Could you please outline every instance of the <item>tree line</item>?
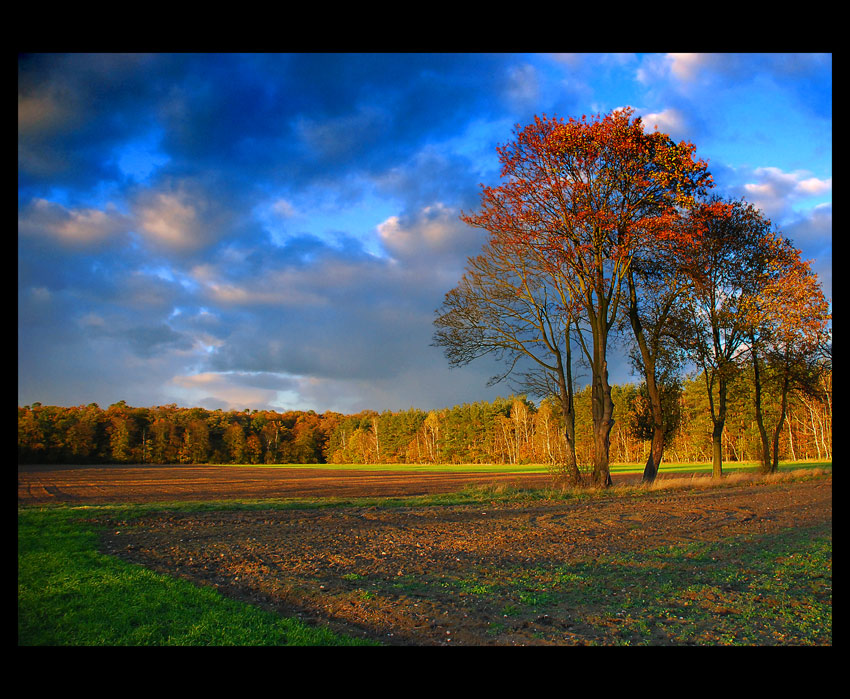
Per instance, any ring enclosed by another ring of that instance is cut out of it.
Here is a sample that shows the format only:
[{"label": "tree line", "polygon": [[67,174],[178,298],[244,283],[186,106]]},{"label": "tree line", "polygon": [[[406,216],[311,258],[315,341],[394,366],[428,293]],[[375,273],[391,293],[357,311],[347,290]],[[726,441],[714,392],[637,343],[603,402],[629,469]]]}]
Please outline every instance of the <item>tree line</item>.
[{"label": "tree line", "polygon": [[[559,401],[551,396],[536,404],[522,395],[437,410],[367,411],[346,415],[333,412],[248,410],[226,411],[168,405],[148,408],[131,407],[122,401],[102,410],[97,404],[73,407],[43,406],[38,403],[18,408],[18,463],[118,464],[217,463],[439,464],[450,463],[548,464],[556,471],[566,458],[567,447]],[[820,375],[817,391],[793,390],[786,406],[787,417],[778,448],[781,460],[832,459],[831,372]],[[675,406],[666,449],[672,462],[703,462],[712,460],[712,424],[702,377],[684,379],[670,403]],[[613,385],[611,394],[622,416],[612,429],[610,459],[616,463],[644,463],[651,448],[645,385]],[[727,418],[721,440],[722,456],[728,462],[759,460],[762,445],[749,376],[732,383]],[[576,392],[576,451],[580,472],[591,475],[594,449],[590,385]],[[774,420],[781,407],[781,393],[771,389],[764,398],[764,411]]]}]

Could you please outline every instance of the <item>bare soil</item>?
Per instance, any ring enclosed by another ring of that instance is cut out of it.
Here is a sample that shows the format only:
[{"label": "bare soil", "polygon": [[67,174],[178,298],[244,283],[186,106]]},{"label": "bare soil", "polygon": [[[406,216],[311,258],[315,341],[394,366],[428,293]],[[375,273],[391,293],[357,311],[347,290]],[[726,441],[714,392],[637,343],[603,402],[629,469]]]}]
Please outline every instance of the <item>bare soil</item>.
[{"label": "bare soil", "polygon": [[235,467],[208,465],[85,466],[18,465],[18,503],[35,505],[59,503],[87,504],[227,500],[334,497],[342,498],[410,496],[452,492],[469,485],[498,484],[537,488],[549,486],[551,480],[548,474],[499,474],[363,471],[289,468]]},{"label": "bare soil", "polygon": [[[524,579],[526,588],[542,596],[563,566],[692,542],[715,542],[809,527],[832,531],[832,477],[811,480],[708,487],[709,479],[694,479],[688,487],[661,489],[636,498],[619,491],[591,500],[546,500],[455,506],[302,508],[185,512],[161,510],[126,521],[111,519],[101,541],[103,551],[165,573],[219,589],[225,595],[353,635],[399,645],[577,645],[616,642],[618,619],[591,619],[560,601],[544,608],[517,596],[518,584],[500,584]],[[19,503],[71,502],[78,504],[195,500],[411,495],[457,490],[469,483],[546,487],[549,477],[453,474],[398,474],[203,467],[89,468],[19,467]],[[659,629],[656,642],[663,645],[671,637]]]}]

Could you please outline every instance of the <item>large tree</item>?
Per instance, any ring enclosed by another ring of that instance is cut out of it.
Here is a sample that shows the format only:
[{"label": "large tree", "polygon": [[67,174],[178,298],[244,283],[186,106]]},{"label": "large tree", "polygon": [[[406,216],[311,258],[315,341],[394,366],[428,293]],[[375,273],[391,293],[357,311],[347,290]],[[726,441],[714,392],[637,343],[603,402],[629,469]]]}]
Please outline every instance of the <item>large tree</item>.
[{"label": "large tree", "polygon": [[548,267],[551,276],[559,279],[571,302],[580,308],[587,334],[576,337],[591,371],[593,431],[594,435],[593,478],[598,485],[610,484],[609,459],[610,432],[614,424],[614,408],[608,376],[608,340],[622,306],[625,279],[635,256],[651,250],[667,235],[681,208],[694,204],[694,198],[712,184],[705,162],[695,159],[693,144],[676,142],[657,130],[648,134],[631,109],[621,109],[606,115],[578,120],[537,117],[534,122],[515,131],[515,140],[497,150],[502,167],[503,185],[483,188],[481,210],[461,218],[468,223],[508,240]]}]

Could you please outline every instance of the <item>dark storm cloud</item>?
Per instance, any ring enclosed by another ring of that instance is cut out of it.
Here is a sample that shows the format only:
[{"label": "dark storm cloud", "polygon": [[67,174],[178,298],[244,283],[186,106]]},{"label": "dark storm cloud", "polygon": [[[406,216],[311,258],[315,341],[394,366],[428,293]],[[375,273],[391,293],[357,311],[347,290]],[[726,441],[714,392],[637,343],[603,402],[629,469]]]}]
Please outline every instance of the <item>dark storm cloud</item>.
[{"label": "dark storm cloud", "polygon": [[61,55],[22,55],[18,62],[18,110],[19,190],[36,195],[58,186],[84,191],[106,180],[119,180],[123,177],[112,155],[115,149],[156,123],[155,105],[161,78],[157,76],[164,64],[160,57],[140,55],[80,54]]},{"label": "dark storm cloud", "polygon": [[24,56],[19,62],[19,166],[28,184],[49,183],[81,187],[122,177],[110,155],[122,142],[154,128],[162,129],[162,148],[171,159],[167,170],[178,177],[188,171],[226,169],[234,186],[247,186],[258,177],[304,182],[352,167],[373,171],[412,154],[422,139],[439,138],[477,114],[499,111],[498,90],[508,56],[378,54],[374,55],[157,55],[135,56],[73,54]]},{"label": "dark storm cloud", "polygon": [[192,348],[193,342],[191,338],[175,331],[168,324],[160,323],[155,325],[143,326],[134,326],[122,331],[110,330],[107,334],[113,337],[119,337],[125,340],[134,354],[143,358],[147,358],[174,350],[188,350]]}]

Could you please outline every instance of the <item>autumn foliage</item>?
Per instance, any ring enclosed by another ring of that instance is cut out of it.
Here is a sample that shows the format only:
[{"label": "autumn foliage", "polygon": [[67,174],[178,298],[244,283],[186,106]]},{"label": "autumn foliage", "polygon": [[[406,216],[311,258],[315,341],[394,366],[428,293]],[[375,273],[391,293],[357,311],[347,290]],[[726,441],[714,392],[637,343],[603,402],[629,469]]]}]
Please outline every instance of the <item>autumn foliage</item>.
[{"label": "autumn foliage", "polygon": [[[560,360],[575,342],[590,370],[591,404],[594,437],[593,482],[610,485],[608,463],[615,408],[608,376],[608,346],[613,333],[628,323],[632,331],[635,363],[644,374],[653,445],[644,476],[651,482],[661,462],[670,420],[664,414],[664,382],[683,364],[695,365],[705,378],[712,424],[715,475],[721,475],[721,441],[726,419],[729,385],[748,357],[752,359],[758,412],[765,351],[775,360],[780,346],[786,363],[802,361],[825,345],[829,318],[821,292],[796,259],[794,247],[771,229],[771,223],[750,204],[708,196],[714,183],[706,162],[696,157],[694,144],[675,141],[657,130],[648,133],[630,107],[604,115],[566,120],[542,116],[516,131],[514,140],[496,150],[502,166],[500,186],[482,186],[480,210],[460,217],[469,225],[486,230],[491,237],[481,256],[472,260],[460,287],[449,292],[435,322],[437,344],[442,345],[451,363],[502,350],[481,340],[501,331],[502,319],[490,323],[480,311],[496,309],[517,328],[520,317],[537,328],[527,336],[515,339],[508,374],[523,351],[545,367],[547,361],[531,351],[544,335],[543,319],[552,325],[553,309],[549,299],[569,297],[560,302],[562,334],[560,347],[546,339],[549,352]],[[523,260],[524,289],[543,289],[525,311],[513,305],[508,311],[495,295],[457,293],[497,254],[504,257],[506,249],[510,258]],[[566,412],[569,444],[573,413]]]},{"label": "autumn foliage", "polygon": [[587,343],[577,336],[591,371],[592,407],[595,430],[594,481],[601,484],[610,483],[608,456],[614,409],[608,377],[607,359],[609,336],[620,312],[624,282],[635,260],[653,253],[661,244],[672,245],[670,237],[685,229],[675,226],[681,209],[689,207],[714,184],[705,162],[696,158],[693,144],[676,142],[658,131],[646,132],[640,118],[633,118],[633,109],[627,108],[602,116],[577,120],[538,117],[529,125],[516,131],[514,141],[498,149],[503,183],[496,187],[483,186],[480,211],[461,217],[468,224],[486,230],[503,245],[514,245],[520,254],[562,280],[573,302],[580,307],[587,330]]},{"label": "autumn foliage", "polygon": [[[566,447],[558,401],[546,400],[536,404],[520,396],[431,410],[363,411],[354,414],[262,411],[226,411],[174,406],[134,407],[119,403],[104,409],[94,404],[68,407],[35,404],[18,408],[18,463],[135,464],[210,463],[230,464],[303,463],[354,464],[535,463],[556,465],[565,455]],[[820,376],[815,391],[792,390],[788,398],[787,418],[779,439],[780,459],[831,459],[832,450],[831,373]],[[700,378],[684,380],[671,398],[677,409],[676,423],[666,448],[671,462],[693,462],[711,460],[711,425],[704,386]],[[620,417],[611,433],[611,462],[644,462],[648,452],[646,401],[641,385],[627,384],[611,387]],[[752,370],[747,370],[734,385],[721,444],[724,462],[759,460],[761,443],[753,402]],[[576,448],[582,469],[589,469],[594,451],[589,387],[576,392]],[[773,383],[765,387],[764,408],[766,419],[776,419],[781,397]]]}]

